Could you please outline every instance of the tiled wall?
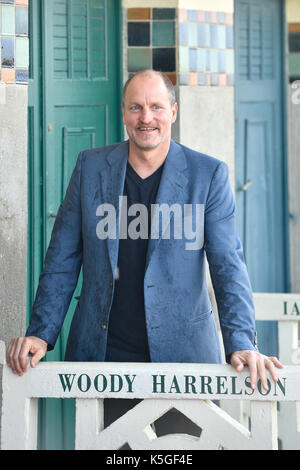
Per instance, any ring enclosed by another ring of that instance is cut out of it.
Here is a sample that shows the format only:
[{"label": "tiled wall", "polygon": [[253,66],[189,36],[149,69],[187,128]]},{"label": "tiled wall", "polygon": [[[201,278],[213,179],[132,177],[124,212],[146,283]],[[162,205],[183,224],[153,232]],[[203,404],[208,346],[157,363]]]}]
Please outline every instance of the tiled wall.
[{"label": "tiled wall", "polygon": [[127,11],[127,19],[128,47],[127,51],[128,71],[129,75],[142,69],[152,68],[156,70],[160,70],[166,73],[175,85],[177,80],[176,73],[176,8],[129,8]]},{"label": "tiled wall", "polygon": [[0,53],[0,81],[6,83],[28,83],[29,52],[28,27],[28,0],[0,0],[0,42],[1,46]]},{"label": "tiled wall", "polygon": [[291,83],[295,80],[300,80],[300,22],[298,23],[289,23],[288,26],[289,48],[289,77]]},{"label": "tiled wall", "polygon": [[220,86],[233,85],[234,79],[233,21],[233,13],[167,8],[128,8],[127,13],[127,28],[128,40],[127,59],[129,75],[141,69],[151,68],[165,72],[171,79],[174,84],[183,85],[193,85]]}]

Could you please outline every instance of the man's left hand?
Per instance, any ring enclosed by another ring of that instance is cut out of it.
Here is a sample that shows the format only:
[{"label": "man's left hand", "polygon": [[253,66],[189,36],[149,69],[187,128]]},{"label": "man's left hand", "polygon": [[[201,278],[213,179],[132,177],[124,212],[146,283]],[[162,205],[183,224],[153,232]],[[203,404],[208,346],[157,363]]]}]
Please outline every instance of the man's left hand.
[{"label": "man's left hand", "polygon": [[284,367],[276,357],[269,357],[262,354],[256,351],[248,350],[241,350],[233,353],[231,357],[231,364],[239,373],[243,370],[245,365],[247,365],[249,369],[250,375],[251,388],[256,389],[257,375],[261,381],[262,385],[265,390],[268,390],[267,377],[266,369],[268,369],[273,380],[277,382],[278,379],[276,375],[276,368],[282,368]]}]

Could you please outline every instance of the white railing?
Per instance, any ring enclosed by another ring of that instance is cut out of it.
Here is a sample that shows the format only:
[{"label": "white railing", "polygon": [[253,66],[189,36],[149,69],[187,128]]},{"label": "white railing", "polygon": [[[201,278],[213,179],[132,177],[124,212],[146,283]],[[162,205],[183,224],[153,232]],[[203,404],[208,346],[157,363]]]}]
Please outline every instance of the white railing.
[{"label": "white railing", "polygon": [[[285,365],[300,365],[299,331],[300,311],[300,294],[264,293],[254,293],[254,299],[256,315],[256,320],[261,321],[278,321],[278,339],[279,359]],[[282,450],[300,450],[300,402],[296,401],[293,403],[281,402],[278,411],[278,436]],[[221,402],[221,408],[242,423],[246,423],[249,419],[249,404],[241,400],[239,403],[226,401]]]},{"label": "white railing", "polygon": [[[41,362],[35,369],[29,369],[24,376],[14,375],[5,363],[4,344],[2,343],[1,361],[2,365],[2,416],[1,449],[36,449],[37,441],[37,397],[76,398],[76,431],[75,448],[87,450],[98,449],[120,449],[126,442],[132,450],[163,449],[175,450],[252,449],[277,449],[277,411],[276,402],[300,401],[300,366],[288,366],[278,372],[279,381],[275,384],[270,378],[268,391],[263,389],[259,381],[255,392],[251,389],[247,369],[239,374],[229,365],[144,363],[85,363],[63,362]],[[158,438],[151,424],[174,407],[202,429],[199,437],[182,434],[171,434]],[[144,400],[104,430],[103,409],[103,398],[138,398]],[[220,400],[225,401],[238,401],[242,399],[250,404],[251,431],[210,400]]]}]

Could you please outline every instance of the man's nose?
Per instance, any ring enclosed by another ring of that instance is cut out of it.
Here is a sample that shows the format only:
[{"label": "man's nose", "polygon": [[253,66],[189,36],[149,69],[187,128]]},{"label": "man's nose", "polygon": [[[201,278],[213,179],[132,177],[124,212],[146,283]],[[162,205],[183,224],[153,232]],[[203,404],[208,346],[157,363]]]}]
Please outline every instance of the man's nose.
[{"label": "man's nose", "polygon": [[152,120],[152,113],[150,109],[148,108],[143,108],[141,113],[141,117],[140,118],[143,123],[150,123]]}]

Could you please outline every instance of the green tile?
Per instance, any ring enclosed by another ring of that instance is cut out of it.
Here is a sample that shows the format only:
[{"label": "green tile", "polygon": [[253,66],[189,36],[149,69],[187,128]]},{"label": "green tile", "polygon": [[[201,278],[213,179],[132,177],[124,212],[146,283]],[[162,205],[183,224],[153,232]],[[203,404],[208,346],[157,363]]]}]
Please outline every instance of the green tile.
[{"label": "green tile", "polygon": [[7,6],[3,5],[2,8],[2,26],[1,30],[3,35],[14,35],[15,33],[15,7],[13,6]]},{"label": "green tile", "polygon": [[27,38],[16,38],[16,53],[15,66],[18,67],[27,68],[29,65],[29,42]]},{"label": "green tile", "polygon": [[152,34],[152,46],[175,46],[175,23],[172,21],[153,21]]},{"label": "green tile", "polygon": [[151,57],[152,57],[150,48],[129,48],[128,51],[128,72],[132,72],[137,71],[144,69],[152,68],[152,62]]},{"label": "green tile", "polygon": [[290,54],[289,55],[289,74],[292,75],[298,75],[300,72],[300,53],[292,53]]}]

